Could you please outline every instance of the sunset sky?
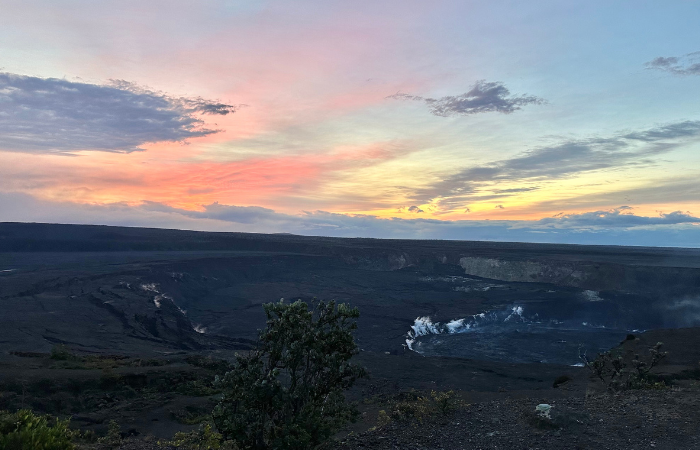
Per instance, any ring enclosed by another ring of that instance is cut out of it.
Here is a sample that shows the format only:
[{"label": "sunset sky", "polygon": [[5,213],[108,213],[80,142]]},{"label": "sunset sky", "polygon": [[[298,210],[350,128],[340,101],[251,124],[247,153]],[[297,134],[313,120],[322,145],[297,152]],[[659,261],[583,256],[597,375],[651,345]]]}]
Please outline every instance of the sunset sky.
[{"label": "sunset sky", "polygon": [[87,223],[226,231],[281,232],[312,235],[685,246],[700,246],[700,1],[379,1],[30,1],[0,0],[0,221]]}]

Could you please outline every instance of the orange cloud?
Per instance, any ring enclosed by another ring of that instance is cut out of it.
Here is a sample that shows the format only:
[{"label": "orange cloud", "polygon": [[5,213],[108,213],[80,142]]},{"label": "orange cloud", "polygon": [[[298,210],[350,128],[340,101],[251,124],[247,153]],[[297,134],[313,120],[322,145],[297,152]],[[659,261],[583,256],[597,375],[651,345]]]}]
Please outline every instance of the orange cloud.
[{"label": "orange cloud", "polygon": [[262,157],[230,162],[194,161],[188,158],[192,153],[188,146],[159,144],[145,152],[126,155],[84,153],[74,157],[50,155],[31,155],[0,152],[0,176],[4,181],[3,190],[26,192],[46,199],[87,203],[120,203],[137,204],[145,200],[164,203],[178,208],[199,209],[201,205],[220,201],[228,204],[274,206],[287,210],[298,210],[292,199],[302,196],[323,197],[322,186],[335,172],[365,167],[398,157],[407,151],[404,147],[390,142],[359,146],[342,146],[323,154],[309,154]]}]

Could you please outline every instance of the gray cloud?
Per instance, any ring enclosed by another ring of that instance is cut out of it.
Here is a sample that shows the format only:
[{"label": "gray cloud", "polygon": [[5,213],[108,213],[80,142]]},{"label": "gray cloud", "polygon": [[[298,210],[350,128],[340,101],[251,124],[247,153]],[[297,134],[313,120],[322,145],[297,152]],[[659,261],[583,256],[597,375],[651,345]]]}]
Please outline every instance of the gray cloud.
[{"label": "gray cloud", "polygon": [[[444,198],[455,197],[455,202],[462,204],[466,198],[487,198],[477,194],[486,186],[500,182],[517,182],[539,180],[548,180],[570,176],[580,173],[606,169],[654,164],[654,158],[700,138],[700,121],[683,121],[649,129],[633,132],[625,132],[606,137],[597,137],[586,139],[564,141],[556,144],[537,148],[506,160],[497,161],[486,165],[466,168],[426,188],[416,190],[413,197],[417,202],[426,203],[435,198]],[[493,190],[497,194],[506,195],[510,193],[523,192],[537,188]]]},{"label": "gray cloud", "polygon": [[224,205],[216,203],[204,206],[202,211],[189,211],[151,202],[136,206],[130,206],[122,203],[99,205],[44,201],[25,194],[11,193],[0,193],[0,221],[70,223],[157,227],[210,231],[233,231],[350,237],[475,240],[656,246],[700,247],[700,219],[688,213],[676,212],[653,217],[638,216],[623,208],[610,211],[597,211],[579,214],[561,215],[534,221],[479,220],[441,221],[430,219],[383,219],[369,215],[357,215],[351,216],[320,211],[307,212],[297,215],[278,213],[267,208]]},{"label": "gray cloud", "polygon": [[698,135],[700,130],[700,121],[683,121],[651,129],[624,134],[622,137],[629,140],[635,140],[647,142],[651,142],[661,140],[676,139],[690,137],[694,137]]},{"label": "gray cloud", "polygon": [[111,79],[108,86],[114,87],[118,89],[131,92],[135,94],[145,95],[163,98],[174,106],[182,106],[186,112],[198,112],[203,114],[220,115],[225,115],[236,112],[240,108],[248,105],[231,105],[198,97],[172,97],[162,92],[157,92],[143,87],[135,83],[124,80],[119,80]]},{"label": "gray cloud", "polygon": [[669,213],[661,213],[656,217],[637,216],[631,212],[632,208],[628,206],[621,206],[621,207],[605,211],[596,211],[574,214],[559,214],[549,218],[545,218],[538,221],[541,226],[554,226],[560,228],[587,228],[594,227],[613,228],[622,227],[627,228],[657,225],[700,224],[700,218],[694,216],[687,212],[676,211]]},{"label": "gray cloud", "polygon": [[525,187],[523,188],[499,189],[496,189],[492,191],[496,194],[508,194],[515,193],[528,192],[533,191],[539,189],[538,187]]},{"label": "gray cloud", "polygon": [[177,209],[160,203],[145,201],[141,207],[145,210],[158,212],[175,213],[196,219],[208,219],[220,221],[231,222],[239,224],[250,224],[261,223],[270,220],[279,220],[281,215],[270,209],[254,206],[245,207],[226,205],[222,205],[217,202],[212,204],[203,206],[204,211],[196,211]]},{"label": "gray cloud", "polygon": [[220,115],[226,115],[235,112],[237,108],[246,105],[240,105],[236,106],[212,101],[198,97],[193,99],[185,99],[184,103],[189,106],[195,111],[200,112],[203,114]]},{"label": "gray cloud", "polygon": [[693,52],[680,57],[658,57],[644,64],[647,69],[661,70],[677,75],[700,75],[700,52]]},{"label": "gray cloud", "polygon": [[419,207],[415,205],[410,206],[398,208],[397,212],[404,213],[410,213],[417,214],[425,212]]},{"label": "gray cloud", "polygon": [[433,115],[444,117],[470,115],[489,112],[499,112],[505,114],[509,114],[521,109],[522,106],[533,104],[545,104],[546,100],[533,96],[524,95],[518,96],[511,96],[509,91],[502,82],[488,82],[483,79],[475,83],[469,92],[456,96],[447,96],[435,99],[399,93],[386,97],[390,99],[420,101],[425,103]]},{"label": "gray cloud", "polygon": [[212,134],[219,131],[207,128],[197,114],[211,114],[222,115],[233,113],[238,107],[199,98],[175,98],[162,93],[150,91],[128,82],[116,80],[107,85],[101,85],[69,81],[61,79],[31,77],[0,72],[0,150],[40,153],[68,153],[81,150],[91,150],[126,153],[141,150],[141,146],[147,143],[167,141],[180,141]]}]

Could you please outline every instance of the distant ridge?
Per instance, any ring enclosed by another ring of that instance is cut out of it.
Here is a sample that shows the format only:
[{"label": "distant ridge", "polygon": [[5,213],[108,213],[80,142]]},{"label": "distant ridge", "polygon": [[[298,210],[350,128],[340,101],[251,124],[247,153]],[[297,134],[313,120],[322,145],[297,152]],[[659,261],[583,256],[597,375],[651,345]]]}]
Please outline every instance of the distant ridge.
[{"label": "distant ridge", "polygon": [[574,253],[575,259],[593,261],[648,265],[673,265],[677,267],[698,267],[700,249],[688,248],[526,243],[485,241],[425,240],[362,238],[346,238],[296,235],[288,233],[263,234],[240,232],[214,232],[119,226],[7,222],[0,222],[0,252],[81,252],[126,251],[237,251],[282,252],[321,254],[353,253],[364,250],[411,253],[415,255],[458,254],[497,258],[516,259],[547,258],[569,260]]}]

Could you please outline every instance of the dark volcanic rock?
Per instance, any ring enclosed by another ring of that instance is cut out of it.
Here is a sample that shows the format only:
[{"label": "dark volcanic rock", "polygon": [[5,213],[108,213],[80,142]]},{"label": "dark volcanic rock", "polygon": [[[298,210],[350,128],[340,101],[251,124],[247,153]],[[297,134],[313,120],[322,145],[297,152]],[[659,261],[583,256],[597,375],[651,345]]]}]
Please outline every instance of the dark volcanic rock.
[{"label": "dark volcanic rock", "polygon": [[[359,384],[350,396],[356,400],[410,390],[457,389],[474,405],[447,423],[435,422],[409,429],[395,424],[384,430],[348,440],[344,448],[593,448],[694,448],[692,427],[698,426],[695,414],[698,396],[690,390],[686,402],[673,391],[643,393],[637,400],[585,398],[588,382],[586,369],[539,362],[538,349],[565,343],[542,334],[527,364],[516,364],[512,356],[528,338],[510,339],[503,359],[424,357],[406,349],[407,333],[418,316],[444,324],[488,311],[505,311],[518,304],[535,320],[604,326],[638,335],[624,345],[641,351],[661,340],[670,354],[660,373],[667,381],[700,379],[700,334],[696,328],[700,323],[700,250],[502,243],[491,242],[346,239],[235,233],[214,233],[117,227],[0,223],[0,383],[7,388],[2,403],[23,406],[25,386],[31,387],[38,410],[77,414],[82,425],[104,429],[109,418],[116,417],[141,433],[169,437],[182,425],[173,421],[174,411],[210,403],[209,391],[189,378],[199,371],[178,360],[195,353],[230,359],[236,350],[249,349],[265,321],[261,303],[288,299],[333,299],[359,307],[361,313],[356,339],[362,350],[357,360],[370,368],[372,378]],[[166,366],[94,369],[52,366],[47,354],[58,343],[81,355],[131,357],[130,361],[152,358],[168,359]],[[536,404],[555,404],[554,429],[540,430],[529,421]],[[102,388],[116,377],[122,383],[117,391]],[[148,444],[136,439],[123,448],[143,448]],[[144,390],[139,384],[143,377],[158,386]],[[572,379],[554,389],[554,381],[565,376]],[[82,392],[85,386],[94,386],[89,396]]]},{"label": "dark volcanic rock", "polygon": [[[529,310],[558,317],[580,308],[599,307],[593,321],[612,320],[612,326],[642,328],[693,326],[700,317],[700,307],[694,299],[700,295],[700,250],[447,241],[421,241],[323,238],[286,235],[262,235],[239,233],[214,233],[117,227],[0,223],[0,299],[2,303],[0,351],[45,351],[58,341],[92,351],[133,351],[240,347],[244,339],[254,339],[264,323],[260,303],[285,299],[335,299],[360,307],[362,315],[357,339],[363,349],[382,352],[403,352],[404,337],[417,316],[429,316],[437,322],[457,319],[520,302]],[[591,299],[605,299],[603,303],[592,304]]]},{"label": "dark volcanic rock", "polygon": [[543,395],[531,399],[512,399],[475,403],[446,418],[437,417],[423,422],[393,422],[382,428],[346,438],[336,449],[341,450],[372,449],[442,449],[447,450],[470,449],[565,449],[570,450],[593,449],[610,450],[651,448],[668,450],[700,448],[700,416],[696,413],[700,403],[697,388],[690,390],[676,390],[631,392],[618,395],[598,395],[581,398],[560,399],[552,402],[552,421],[537,420],[534,413],[537,402],[548,400]]}]

